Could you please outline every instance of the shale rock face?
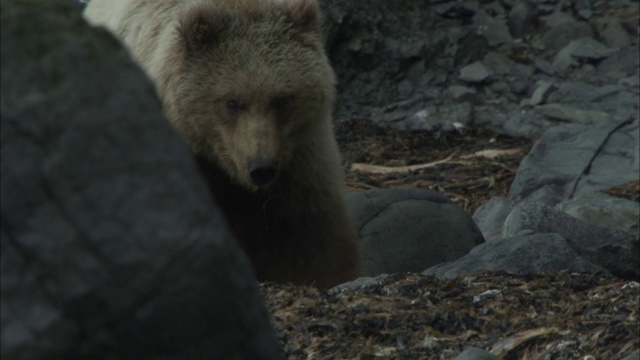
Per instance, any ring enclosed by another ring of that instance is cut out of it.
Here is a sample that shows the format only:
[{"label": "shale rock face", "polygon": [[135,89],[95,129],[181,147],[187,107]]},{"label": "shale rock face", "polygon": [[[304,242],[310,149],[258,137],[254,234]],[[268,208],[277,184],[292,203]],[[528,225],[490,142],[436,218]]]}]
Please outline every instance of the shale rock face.
[{"label": "shale rock face", "polygon": [[1,281],[2,285],[1,354],[6,359],[80,358],[173,358],[278,359],[278,347],[247,260],[230,236],[187,149],[163,117],[153,87],[119,44],[104,32],[92,29],[80,18],[80,10],[67,1],[32,1],[2,2],[1,160]]},{"label": "shale rock face", "polygon": [[[358,0],[343,2],[319,0],[324,11],[328,51],[338,77],[337,119],[364,118],[402,130],[451,130],[454,123],[465,126],[486,126],[500,129],[514,136],[538,137],[550,126],[566,122],[591,123],[610,121],[616,123],[638,115],[638,39],[636,35],[639,10],[637,2],[617,1],[520,0],[516,1],[464,1],[446,0],[415,2],[392,2],[381,0]],[[461,93],[459,86],[470,88]]]}]

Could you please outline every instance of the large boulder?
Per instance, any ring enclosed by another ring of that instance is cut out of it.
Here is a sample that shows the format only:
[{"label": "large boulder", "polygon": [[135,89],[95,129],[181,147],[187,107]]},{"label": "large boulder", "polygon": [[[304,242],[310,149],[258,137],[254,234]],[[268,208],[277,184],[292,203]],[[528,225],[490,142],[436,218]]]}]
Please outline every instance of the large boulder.
[{"label": "large boulder", "polygon": [[350,193],[347,198],[357,228],[361,239],[361,251],[364,276],[369,276],[406,271],[419,272],[429,267],[445,261],[456,259],[466,254],[477,245],[484,242],[484,238],[469,214],[460,207],[441,194],[421,189],[375,189],[366,191]]},{"label": "large boulder", "polygon": [[274,359],[279,357],[277,343],[247,259],[233,240],[213,202],[189,152],[163,117],[152,85],[115,40],[102,31],[89,28],[80,17],[80,10],[67,0],[2,1],[1,59],[2,63],[1,90],[1,355],[8,359],[79,358],[170,358]]}]

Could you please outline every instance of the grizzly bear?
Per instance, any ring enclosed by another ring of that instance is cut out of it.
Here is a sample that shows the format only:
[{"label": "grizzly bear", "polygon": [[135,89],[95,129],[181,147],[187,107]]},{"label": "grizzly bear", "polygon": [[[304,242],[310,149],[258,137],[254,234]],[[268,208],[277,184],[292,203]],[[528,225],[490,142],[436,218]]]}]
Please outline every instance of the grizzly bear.
[{"label": "grizzly bear", "polygon": [[128,47],[132,55],[153,81],[162,100],[166,116],[190,146],[233,233],[250,258],[258,279],[308,285],[327,288],[357,277],[359,265],[358,240],[345,205],[343,177],[339,152],[333,132],[331,113],[334,100],[335,77],[324,50],[319,10],[315,0],[203,0],[187,1],[91,0],[85,11],[85,18],[93,25],[106,27]]}]

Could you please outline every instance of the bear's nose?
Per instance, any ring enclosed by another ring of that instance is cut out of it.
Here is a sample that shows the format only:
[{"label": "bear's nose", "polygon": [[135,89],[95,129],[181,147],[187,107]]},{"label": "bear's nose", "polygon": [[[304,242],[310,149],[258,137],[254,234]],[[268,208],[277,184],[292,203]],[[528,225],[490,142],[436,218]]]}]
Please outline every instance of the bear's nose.
[{"label": "bear's nose", "polygon": [[275,177],[278,171],[276,161],[269,159],[258,159],[250,162],[248,169],[250,175],[252,180],[253,184],[257,186],[265,185],[271,182]]}]

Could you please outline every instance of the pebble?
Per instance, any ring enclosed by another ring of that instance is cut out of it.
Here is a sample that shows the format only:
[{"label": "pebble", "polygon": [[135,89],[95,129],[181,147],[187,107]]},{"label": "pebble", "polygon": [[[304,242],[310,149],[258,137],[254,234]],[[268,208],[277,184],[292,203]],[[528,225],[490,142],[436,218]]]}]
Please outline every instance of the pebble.
[{"label": "pebble", "polygon": [[481,83],[486,81],[491,75],[488,69],[480,62],[475,62],[462,68],[460,71],[459,79],[466,82],[471,83]]},{"label": "pebble", "polygon": [[558,88],[555,85],[554,81],[541,80],[537,82],[537,86],[528,102],[530,106],[531,105],[536,105],[543,104],[546,100],[549,94]]},{"label": "pebble", "polygon": [[455,100],[464,101],[472,101],[475,97],[477,91],[472,88],[468,87],[459,85],[453,85],[448,87],[448,91]]}]

